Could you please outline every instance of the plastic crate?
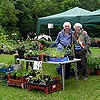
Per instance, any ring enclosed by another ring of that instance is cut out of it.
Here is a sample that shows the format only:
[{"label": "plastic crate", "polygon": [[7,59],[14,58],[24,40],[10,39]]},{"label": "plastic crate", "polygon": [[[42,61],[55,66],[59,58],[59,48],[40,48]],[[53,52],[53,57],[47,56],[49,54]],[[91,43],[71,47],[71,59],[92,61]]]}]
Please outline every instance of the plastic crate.
[{"label": "plastic crate", "polygon": [[59,62],[68,61],[70,59],[68,57],[65,57],[61,58],[50,58],[50,60],[48,61]]},{"label": "plastic crate", "polygon": [[44,90],[45,93],[48,94],[55,92],[61,89],[62,87],[61,83],[59,82],[54,84],[44,87],[46,86],[33,85],[29,84],[27,85],[28,89],[28,90],[35,89],[39,89]]},{"label": "plastic crate", "polygon": [[0,72],[3,73],[11,72],[15,69],[13,67],[9,67],[7,68],[0,68]]},{"label": "plastic crate", "polygon": [[3,67],[5,64],[6,63],[0,63],[0,67]]},{"label": "plastic crate", "polygon": [[56,80],[47,85],[43,85],[33,84],[29,84],[28,82],[27,86],[28,90],[35,89],[43,90],[46,94],[49,94],[57,91],[61,89],[62,89],[62,85],[60,81],[58,80],[60,79],[56,79]]}]

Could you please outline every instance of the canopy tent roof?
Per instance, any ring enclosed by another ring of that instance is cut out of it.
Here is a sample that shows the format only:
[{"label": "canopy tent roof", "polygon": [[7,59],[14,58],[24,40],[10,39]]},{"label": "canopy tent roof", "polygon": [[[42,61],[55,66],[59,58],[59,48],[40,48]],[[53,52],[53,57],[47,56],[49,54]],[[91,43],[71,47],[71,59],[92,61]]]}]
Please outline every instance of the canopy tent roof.
[{"label": "canopy tent roof", "polygon": [[100,14],[100,9],[97,10],[92,12],[94,14]]},{"label": "canopy tent roof", "polygon": [[48,23],[52,23],[53,25],[57,25],[61,26],[65,21],[68,21],[72,23],[73,24],[76,22],[80,22],[80,16],[87,15],[91,13],[92,12],[87,10],[77,7],[74,8],[69,10],[61,13],[49,16],[40,18],[38,19],[37,28],[37,34],[38,36],[40,31],[41,25],[48,25]]},{"label": "canopy tent roof", "polygon": [[38,19],[43,19],[56,18],[60,17],[68,15],[66,16],[79,16],[89,14],[92,12],[78,7],[75,7],[75,8],[68,10],[64,12],[53,15],[45,17],[40,18]]},{"label": "canopy tent roof", "polygon": [[48,23],[52,23],[55,27],[55,25],[58,26],[56,25],[62,26],[65,21],[68,21],[72,23],[70,24],[73,24],[77,22],[80,22],[81,24],[88,25],[92,22],[93,22],[92,24],[94,24],[95,21],[96,24],[96,22],[100,22],[100,13],[98,13],[94,12],[94,13],[90,11],[77,7],[74,8],[69,10],[61,13],[45,17],[39,18],[38,17],[37,30],[37,34],[38,36],[40,31],[41,25],[48,25]]},{"label": "canopy tent roof", "polygon": [[100,9],[99,9],[95,11],[94,11],[89,15],[85,17],[83,15],[83,18],[89,19],[84,23],[87,24],[96,25],[100,25]]}]

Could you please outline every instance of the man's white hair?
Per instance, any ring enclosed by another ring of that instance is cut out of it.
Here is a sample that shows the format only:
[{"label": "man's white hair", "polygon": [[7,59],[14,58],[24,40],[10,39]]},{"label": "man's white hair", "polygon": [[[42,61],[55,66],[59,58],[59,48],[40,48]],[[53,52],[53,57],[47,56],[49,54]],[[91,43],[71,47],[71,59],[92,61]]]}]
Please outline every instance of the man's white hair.
[{"label": "man's white hair", "polygon": [[73,27],[74,27],[74,28],[78,26],[78,27],[82,28],[82,24],[78,23],[75,23]]},{"label": "man's white hair", "polygon": [[65,28],[65,26],[69,26],[71,29],[71,25],[70,22],[65,22],[63,25],[64,30]]}]

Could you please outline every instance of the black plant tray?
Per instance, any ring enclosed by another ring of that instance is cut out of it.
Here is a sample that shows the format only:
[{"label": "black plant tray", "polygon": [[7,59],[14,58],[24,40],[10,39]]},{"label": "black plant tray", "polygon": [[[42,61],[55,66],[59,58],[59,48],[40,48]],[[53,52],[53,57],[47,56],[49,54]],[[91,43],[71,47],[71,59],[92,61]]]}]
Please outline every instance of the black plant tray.
[{"label": "black plant tray", "polygon": [[57,83],[60,81],[57,80],[53,80],[55,81],[48,82],[46,85],[38,83],[37,81],[37,83],[33,82],[34,83],[28,82],[27,84],[31,85],[42,86],[46,87]]},{"label": "black plant tray", "polygon": [[23,58],[26,60],[35,60],[32,58]]}]

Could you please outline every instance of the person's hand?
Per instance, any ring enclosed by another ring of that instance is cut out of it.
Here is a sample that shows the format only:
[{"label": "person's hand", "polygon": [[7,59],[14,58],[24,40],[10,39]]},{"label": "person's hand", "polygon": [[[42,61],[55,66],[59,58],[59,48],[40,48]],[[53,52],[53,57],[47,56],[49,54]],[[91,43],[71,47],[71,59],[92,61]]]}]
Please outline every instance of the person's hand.
[{"label": "person's hand", "polygon": [[57,46],[57,50],[60,51],[62,51],[62,45],[59,43]]}]

